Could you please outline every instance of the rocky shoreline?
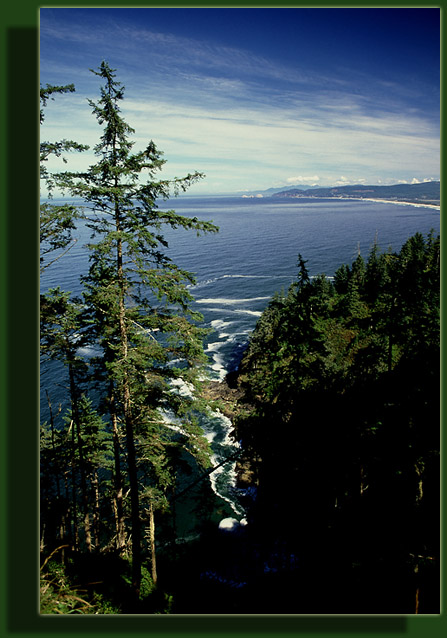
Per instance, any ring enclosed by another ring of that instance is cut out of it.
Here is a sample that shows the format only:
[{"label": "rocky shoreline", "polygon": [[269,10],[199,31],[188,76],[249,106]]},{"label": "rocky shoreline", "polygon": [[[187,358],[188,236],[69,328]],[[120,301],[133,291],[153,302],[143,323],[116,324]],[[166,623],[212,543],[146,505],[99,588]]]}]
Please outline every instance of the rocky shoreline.
[{"label": "rocky shoreline", "polygon": [[[250,407],[244,400],[244,392],[239,383],[238,376],[238,372],[235,371],[227,374],[225,378],[221,381],[208,380],[203,387],[202,395],[206,400],[216,402],[219,409],[222,413],[232,421],[234,428],[234,421],[241,412],[246,411]],[[250,460],[242,456],[236,463],[236,467],[237,487],[243,489],[254,486],[255,482],[254,472],[251,466]]]}]

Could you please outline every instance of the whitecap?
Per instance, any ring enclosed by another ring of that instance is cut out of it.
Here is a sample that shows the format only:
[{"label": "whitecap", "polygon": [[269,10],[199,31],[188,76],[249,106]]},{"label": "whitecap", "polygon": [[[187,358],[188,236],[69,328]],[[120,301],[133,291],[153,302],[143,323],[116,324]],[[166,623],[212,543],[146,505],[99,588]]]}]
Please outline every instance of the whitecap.
[{"label": "whitecap", "polygon": [[246,314],[259,317],[262,315],[262,311],[256,311],[248,310],[236,309],[238,310],[234,310],[233,312],[241,314]]},{"label": "whitecap", "polygon": [[191,284],[187,285],[187,288],[191,289],[195,289],[203,287],[211,284],[216,282],[217,280],[221,278],[222,277],[215,277],[213,278],[212,278]]},{"label": "whitecap", "polygon": [[214,312],[222,314],[235,313],[252,314],[250,315],[260,316],[262,313],[262,311],[255,311],[240,309],[225,308],[215,307],[207,307],[203,309],[206,312]]},{"label": "whitecap", "polygon": [[226,274],[221,277],[222,278],[241,278],[262,279],[272,279],[281,278],[284,276],[280,275],[254,275],[232,274]]},{"label": "whitecap", "polygon": [[206,431],[204,435],[210,444],[214,441],[214,440],[216,436],[216,432],[212,431],[208,431],[207,433]]},{"label": "whitecap", "polygon": [[83,346],[76,349],[76,354],[79,356],[88,358],[91,357],[96,356],[100,356],[104,353],[103,352],[100,346]]},{"label": "whitecap", "polygon": [[194,389],[193,385],[185,381],[181,377],[176,379],[170,379],[170,385],[172,386],[173,390],[177,392],[180,396],[184,397],[193,398],[194,394]]},{"label": "whitecap", "polygon": [[208,344],[206,349],[205,352],[214,352],[221,348],[226,343],[225,342],[218,342],[213,342]]},{"label": "whitecap", "polygon": [[233,312],[233,310],[227,308],[211,307],[207,307],[202,310],[205,312],[216,312],[221,314],[225,314],[231,312]]},{"label": "whitecap", "polygon": [[241,299],[223,298],[210,298],[196,299],[196,302],[200,304],[211,304],[232,305],[262,301],[268,300],[272,297],[268,296],[260,296],[262,297],[246,298]]},{"label": "whitecap", "polygon": [[225,367],[218,361],[215,362],[215,363],[210,366],[211,370],[212,370],[217,373],[220,381],[223,381],[227,374],[227,371]]},{"label": "whitecap", "polygon": [[210,322],[210,324],[214,331],[218,332],[224,328],[226,328],[230,325],[234,323],[235,322],[230,321],[226,321],[221,319],[215,319]]},{"label": "whitecap", "polygon": [[[225,466],[223,465],[214,470],[210,475],[210,480],[211,486],[215,494],[221,498],[228,503],[234,512],[238,515],[243,515],[244,513],[242,509],[237,507],[234,501],[225,495],[220,492],[217,483],[218,477],[225,472]],[[235,472],[233,469],[229,471],[230,477],[230,485],[234,484],[235,478]],[[213,461],[219,463],[218,457],[214,456]],[[235,463],[232,464],[235,466]]]},{"label": "whitecap", "polygon": [[184,361],[184,359],[182,359],[176,358],[178,359],[173,359],[166,364],[169,367],[175,367],[177,364],[185,362]]}]

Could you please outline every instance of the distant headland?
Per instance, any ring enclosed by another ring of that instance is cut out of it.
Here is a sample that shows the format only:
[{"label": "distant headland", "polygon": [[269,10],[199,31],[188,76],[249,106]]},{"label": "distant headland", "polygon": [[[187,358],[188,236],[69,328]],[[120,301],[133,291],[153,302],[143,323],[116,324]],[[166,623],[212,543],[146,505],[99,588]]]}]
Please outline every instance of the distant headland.
[{"label": "distant headland", "polygon": [[432,181],[415,184],[399,184],[382,186],[378,185],[352,185],[306,189],[294,188],[273,193],[270,197],[279,198],[326,198],[349,199],[384,200],[395,203],[407,203],[440,207],[440,181]]}]

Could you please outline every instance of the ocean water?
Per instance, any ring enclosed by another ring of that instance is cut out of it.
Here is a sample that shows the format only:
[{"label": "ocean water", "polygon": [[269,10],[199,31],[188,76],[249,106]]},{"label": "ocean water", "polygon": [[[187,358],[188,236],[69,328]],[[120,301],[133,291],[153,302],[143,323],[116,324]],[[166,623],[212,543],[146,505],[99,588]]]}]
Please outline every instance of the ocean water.
[{"label": "ocean water", "polygon": [[[214,222],[220,229],[219,233],[197,237],[193,231],[166,229],[164,234],[169,243],[168,254],[176,264],[195,274],[196,283],[190,286],[195,308],[203,315],[203,325],[211,330],[204,345],[209,358],[209,376],[216,380],[222,380],[228,372],[236,367],[256,322],[276,290],[287,289],[298,273],[297,261],[299,252],[306,261],[310,276],[323,273],[331,277],[341,264],[353,262],[359,252],[366,258],[375,240],[383,251],[390,247],[397,252],[404,242],[416,232],[426,233],[440,230],[440,210],[418,206],[353,200],[315,199],[283,200],[272,198],[210,198],[179,198],[160,205],[161,210],[173,208],[179,214]],[[41,279],[41,291],[57,286],[76,294],[81,292],[79,276],[88,270],[88,253],[84,244],[89,240],[90,230],[81,224],[76,233],[77,241],[72,250],[46,270]],[[239,520],[245,516],[234,489],[235,478],[234,463],[227,463],[210,475],[209,480],[215,494],[220,518],[233,517]],[[218,464],[236,451],[237,445],[230,439],[231,422],[221,414],[215,412],[202,424],[213,449],[213,464]],[[41,365],[41,420],[47,419],[46,388],[50,392],[54,405],[65,396],[64,370],[58,363],[50,362]],[[183,508],[181,532],[186,536],[191,527],[189,522],[191,502],[178,507]]]}]

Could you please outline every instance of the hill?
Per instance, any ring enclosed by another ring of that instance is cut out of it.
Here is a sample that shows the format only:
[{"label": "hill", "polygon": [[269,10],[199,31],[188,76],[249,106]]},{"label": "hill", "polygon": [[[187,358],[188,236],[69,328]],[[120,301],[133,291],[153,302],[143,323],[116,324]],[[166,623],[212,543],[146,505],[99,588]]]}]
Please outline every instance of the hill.
[{"label": "hill", "polygon": [[304,197],[331,198],[377,199],[400,201],[412,203],[420,203],[436,205],[440,204],[440,181],[433,181],[416,184],[398,184],[386,186],[370,185],[354,185],[318,188],[303,190],[295,188],[275,193],[271,197],[290,198]]}]

